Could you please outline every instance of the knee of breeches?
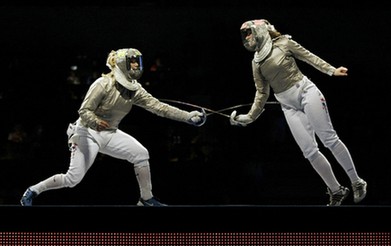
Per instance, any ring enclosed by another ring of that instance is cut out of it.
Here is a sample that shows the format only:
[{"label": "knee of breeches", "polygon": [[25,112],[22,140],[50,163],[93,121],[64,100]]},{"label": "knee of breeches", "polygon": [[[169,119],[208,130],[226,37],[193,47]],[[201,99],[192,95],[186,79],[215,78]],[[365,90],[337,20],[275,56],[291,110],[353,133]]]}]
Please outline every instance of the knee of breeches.
[{"label": "knee of breeches", "polygon": [[335,138],[331,138],[324,141],[323,143],[325,147],[329,149],[333,149],[334,147],[338,145],[339,141],[339,140],[336,136]]},{"label": "knee of breeches", "polygon": [[316,159],[318,158],[320,154],[319,151],[316,151],[314,152],[307,157],[306,157],[311,163]]},{"label": "knee of breeches", "polygon": [[331,145],[325,146],[328,148],[333,152],[338,149],[340,149],[341,144],[342,146],[342,142],[339,140],[341,139],[337,139],[337,140],[330,144]]},{"label": "knee of breeches", "polygon": [[144,167],[149,166],[149,162],[148,160],[144,160],[136,163],[134,163],[134,168],[140,168]]},{"label": "knee of breeches", "polygon": [[339,141],[339,137],[335,134],[335,131],[334,133],[325,135],[325,136],[320,138],[321,141],[325,147],[330,149],[331,148],[336,145]]},{"label": "knee of breeches", "polygon": [[84,176],[84,174],[77,174],[69,173],[68,171],[68,173],[64,175],[64,183],[66,186],[67,187],[72,188],[76,186],[76,185],[80,183]]},{"label": "knee of breeches", "polygon": [[317,154],[319,150],[318,148],[315,148],[309,151],[303,152],[304,157],[309,160],[310,160]]},{"label": "knee of breeches", "polygon": [[134,152],[126,159],[130,162],[135,164],[138,163],[142,163],[149,160],[150,157],[149,154],[148,150],[145,148],[141,148],[135,152]]}]

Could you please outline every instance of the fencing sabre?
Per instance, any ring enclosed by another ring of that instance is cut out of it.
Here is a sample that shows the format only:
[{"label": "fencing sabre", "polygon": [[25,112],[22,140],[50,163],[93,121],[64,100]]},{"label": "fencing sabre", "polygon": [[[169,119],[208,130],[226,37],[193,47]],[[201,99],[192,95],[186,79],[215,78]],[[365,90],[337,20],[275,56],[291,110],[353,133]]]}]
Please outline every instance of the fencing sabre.
[{"label": "fencing sabre", "polygon": [[[253,104],[251,103],[241,104],[225,108],[219,110],[215,110],[201,106],[194,104],[176,100],[166,99],[159,99],[160,101],[172,103],[180,104],[197,108],[202,109],[210,113],[205,114],[208,116],[214,114],[215,114],[228,118],[230,118],[230,115],[223,113],[223,112],[247,106],[251,106]],[[266,104],[280,104],[277,102],[266,102]]]}]

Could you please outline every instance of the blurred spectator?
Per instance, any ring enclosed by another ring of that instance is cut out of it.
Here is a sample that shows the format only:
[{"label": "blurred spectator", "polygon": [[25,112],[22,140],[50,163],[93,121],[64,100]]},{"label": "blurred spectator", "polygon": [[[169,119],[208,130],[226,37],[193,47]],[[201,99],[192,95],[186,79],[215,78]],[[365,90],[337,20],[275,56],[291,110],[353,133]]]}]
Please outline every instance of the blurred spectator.
[{"label": "blurred spectator", "polygon": [[165,55],[161,54],[157,54],[154,59],[154,61],[145,74],[143,85],[144,87],[158,98],[161,98],[162,96],[167,97],[173,95],[173,90],[175,87],[173,84],[173,80],[170,66],[166,63],[168,59]]},{"label": "blurred spectator", "polygon": [[69,70],[69,74],[67,78],[66,79],[68,88],[69,88],[68,92],[70,93],[70,97],[71,99],[76,101],[79,102],[81,94],[81,82],[79,77],[76,71],[76,68]]},{"label": "blurred spectator", "polygon": [[41,124],[37,124],[34,128],[30,135],[29,140],[29,157],[33,159],[36,159],[41,157],[43,152],[43,146],[44,136],[45,130],[43,125]]},{"label": "blurred spectator", "polygon": [[18,160],[25,158],[27,155],[28,144],[27,141],[28,135],[23,125],[24,124],[18,123],[14,125],[12,129],[8,134],[7,142],[6,147],[6,152],[5,159],[9,159]]}]

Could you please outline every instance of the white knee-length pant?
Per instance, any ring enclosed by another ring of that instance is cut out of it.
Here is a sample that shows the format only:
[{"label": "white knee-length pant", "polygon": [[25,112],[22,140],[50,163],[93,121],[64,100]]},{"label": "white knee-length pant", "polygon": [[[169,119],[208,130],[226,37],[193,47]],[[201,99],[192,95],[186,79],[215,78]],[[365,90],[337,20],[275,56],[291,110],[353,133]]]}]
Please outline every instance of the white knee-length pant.
[{"label": "white knee-length pant", "polygon": [[315,135],[316,134],[325,147],[331,148],[339,139],[333,127],[329,114],[325,98],[321,92],[314,83],[310,81],[306,76],[301,81],[286,91],[274,95],[280,103],[289,127],[295,140],[301,149],[305,158],[308,158],[319,151]]},{"label": "white knee-length pant", "polygon": [[74,135],[70,138],[71,146],[71,155],[69,168],[64,177],[64,185],[67,187],[72,187],[80,183],[87,172],[94,162],[96,157],[99,152],[118,159],[126,160],[134,164],[146,162],[149,158],[149,152],[142,144],[133,137],[126,133],[118,129],[115,131],[103,131],[99,132],[79,125],[76,126]]}]

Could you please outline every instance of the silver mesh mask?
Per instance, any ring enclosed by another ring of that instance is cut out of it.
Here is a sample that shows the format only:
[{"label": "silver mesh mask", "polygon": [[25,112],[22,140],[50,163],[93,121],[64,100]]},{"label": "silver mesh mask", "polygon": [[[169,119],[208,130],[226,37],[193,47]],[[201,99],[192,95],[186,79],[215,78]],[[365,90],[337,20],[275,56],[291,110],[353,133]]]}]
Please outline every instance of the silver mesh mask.
[{"label": "silver mesh mask", "polygon": [[[120,50],[110,52],[107,61],[107,66],[113,71],[115,79],[123,86],[128,89],[134,91],[140,87],[136,80],[140,79],[143,73],[143,66],[142,55],[140,51],[136,49],[132,48],[127,49],[118,49]],[[132,62],[136,62],[139,64],[138,69],[132,69],[130,63]]]},{"label": "silver mesh mask", "polygon": [[274,28],[270,23],[265,20],[262,19],[258,20],[247,21],[243,23],[240,29],[243,44],[246,49],[250,51],[255,52],[254,56],[254,60],[257,62],[263,61],[270,52],[272,48],[272,41],[268,29],[272,27]]},{"label": "silver mesh mask", "polygon": [[[123,74],[130,80],[136,80],[141,78],[143,71],[142,55],[141,52],[136,49],[129,48],[131,49],[121,49],[117,51],[116,62],[117,65],[120,69]],[[132,59],[135,59],[136,61],[139,65],[138,69],[136,70],[131,69],[130,63]]]}]

